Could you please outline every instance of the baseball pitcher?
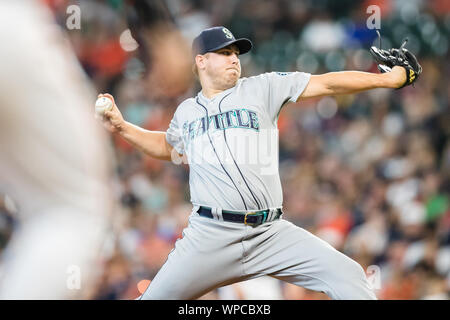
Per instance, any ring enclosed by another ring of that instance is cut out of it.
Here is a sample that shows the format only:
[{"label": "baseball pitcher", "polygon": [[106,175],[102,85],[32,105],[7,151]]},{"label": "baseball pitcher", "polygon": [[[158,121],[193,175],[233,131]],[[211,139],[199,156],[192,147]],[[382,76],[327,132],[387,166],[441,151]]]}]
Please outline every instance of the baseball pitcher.
[{"label": "baseball pitcher", "polygon": [[278,170],[277,120],[281,109],[287,102],[300,102],[306,98],[330,95],[349,94],[376,88],[399,88],[416,80],[421,71],[417,65],[412,66],[399,56],[384,55],[379,62],[390,67],[380,74],[352,71],[334,72],[318,75],[299,72],[278,73],[274,72],[240,79],[241,71],[239,56],[251,50],[253,44],[247,38],[236,39],[226,27],[214,27],[203,31],[192,43],[195,60],[194,71],[198,76],[202,89],[197,95],[184,101],[178,106],[167,132],[147,131],[125,121],[116,105],[103,116],[104,125],[112,132],[116,132],[137,148],[153,158],[178,161],[183,154],[187,158],[190,170],[190,191],[193,208],[182,238],[177,241],[167,260],[140,299],[194,299],[218,287],[266,275],[312,290],[323,292],[333,299],[377,299],[369,285],[362,267],[356,262],[304,229],[283,219],[282,186]]}]

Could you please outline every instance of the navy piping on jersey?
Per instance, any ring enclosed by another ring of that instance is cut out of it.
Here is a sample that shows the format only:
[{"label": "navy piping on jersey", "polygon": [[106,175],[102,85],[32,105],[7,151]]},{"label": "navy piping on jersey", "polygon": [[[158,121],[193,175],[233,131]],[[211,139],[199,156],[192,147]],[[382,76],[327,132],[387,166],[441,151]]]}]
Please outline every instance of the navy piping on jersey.
[{"label": "navy piping on jersey", "polygon": [[207,128],[206,129],[209,140],[214,152],[222,168],[232,182],[234,186],[238,192],[243,202],[246,211],[247,210],[248,210],[247,206],[243,197],[236,184],[229,174],[226,170],[219,157],[217,153],[213,143],[210,136],[209,131],[209,123],[208,118],[209,120],[209,115],[206,107],[199,102],[198,95],[196,99],[197,104],[198,104],[204,108],[206,113],[206,117],[207,121],[206,120],[207,126]]},{"label": "navy piping on jersey", "polygon": [[[246,185],[252,196],[257,205],[259,210],[262,210],[261,205],[260,203],[255,196],[248,184],[237,163],[236,162],[234,157],[228,144],[226,136],[226,130],[223,130],[224,138],[226,144],[233,161],[239,172]],[[228,96],[232,93],[230,92],[221,99],[218,106],[220,113],[222,113],[221,106],[222,101]]]}]

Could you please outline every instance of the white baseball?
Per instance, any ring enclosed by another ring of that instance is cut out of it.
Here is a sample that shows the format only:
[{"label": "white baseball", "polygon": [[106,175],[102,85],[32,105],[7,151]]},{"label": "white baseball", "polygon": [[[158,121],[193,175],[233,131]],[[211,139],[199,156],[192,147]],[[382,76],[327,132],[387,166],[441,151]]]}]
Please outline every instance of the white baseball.
[{"label": "white baseball", "polygon": [[112,110],[113,106],[113,104],[112,100],[106,97],[101,97],[99,98],[98,98],[95,104],[95,110],[97,114],[104,114],[105,111],[109,111]]}]

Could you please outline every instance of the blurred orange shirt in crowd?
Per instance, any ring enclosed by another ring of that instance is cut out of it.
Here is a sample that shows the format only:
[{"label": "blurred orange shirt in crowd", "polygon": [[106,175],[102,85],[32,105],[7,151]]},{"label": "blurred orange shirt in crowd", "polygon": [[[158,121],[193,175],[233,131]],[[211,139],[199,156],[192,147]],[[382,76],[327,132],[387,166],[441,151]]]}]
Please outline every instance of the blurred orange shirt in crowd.
[{"label": "blurred orange shirt in crowd", "polygon": [[96,69],[96,73],[102,76],[113,76],[117,75],[123,71],[126,62],[128,58],[127,53],[123,50],[121,46],[118,38],[113,38],[100,43],[92,47],[85,48],[85,59],[88,64]]}]

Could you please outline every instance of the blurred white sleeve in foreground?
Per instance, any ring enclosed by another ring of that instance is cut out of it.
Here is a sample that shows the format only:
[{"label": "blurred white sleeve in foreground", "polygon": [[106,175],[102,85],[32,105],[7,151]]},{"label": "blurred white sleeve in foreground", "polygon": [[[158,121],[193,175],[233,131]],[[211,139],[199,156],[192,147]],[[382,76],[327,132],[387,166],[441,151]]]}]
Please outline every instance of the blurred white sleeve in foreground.
[{"label": "blurred white sleeve in foreground", "polygon": [[6,251],[1,258],[0,299],[60,299],[83,298],[83,291],[98,274],[99,249],[103,241],[113,203],[108,180],[111,175],[111,156],[105,134],[93,118],[95,94],[58,26],[53,21],[50,13],[36,1],[21,0],[17,1],[0,1],[0,40],[2,44],[0,57],[0,191],[10,195],[18,202],[20,227],[15,231]]}]

